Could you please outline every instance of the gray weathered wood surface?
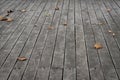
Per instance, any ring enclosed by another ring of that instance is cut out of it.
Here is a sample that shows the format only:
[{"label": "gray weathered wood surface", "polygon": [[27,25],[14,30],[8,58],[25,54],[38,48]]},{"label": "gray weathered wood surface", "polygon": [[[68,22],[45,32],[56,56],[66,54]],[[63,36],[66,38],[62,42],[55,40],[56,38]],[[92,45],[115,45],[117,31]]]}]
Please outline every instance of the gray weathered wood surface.
[{"label": "gray weathered wood surface", "polygon": [[[15,20],[11,22],[0,21],[0,80],[120,80],[120,0],[0,0],[0,16],[6,15],[7,10],[11,10],[15,11],[7,17],[13,18]],[[102,44],[103,48],[98,50],[93,47],[97,42]],[[25,61],[20,61],[16,59],[19,57],[25,57],[28,59]],[[54,10],[57,6],[60,10]],[[24,8],[27,12],[21,12]],[[108,32],[110,29],[112,32]],[[113,37],[114,32],[115,34]]]}]

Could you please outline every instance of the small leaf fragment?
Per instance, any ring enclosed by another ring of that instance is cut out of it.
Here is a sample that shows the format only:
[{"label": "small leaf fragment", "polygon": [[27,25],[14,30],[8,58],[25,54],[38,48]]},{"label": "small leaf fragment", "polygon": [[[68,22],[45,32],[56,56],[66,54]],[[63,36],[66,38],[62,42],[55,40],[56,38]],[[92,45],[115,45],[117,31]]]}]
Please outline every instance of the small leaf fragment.
[{"label": "small leaf fragment", "polygon": [[112,33],[112,31],[110,30],[107,31],[110,33]]},{"label": "small leaf fragment", "polygon": [[0,16],[0,21],[6,21],[8,19],[2,16]]},{"label": "small leaf fragment", "polygon": [[8,13],[4,16],[9,16],[11,14],[9,13]]},{"label": "small leaf fragment", "polygon": [[8,10],[7,13],[11,13],[15,11],[12,10]]},{"label": "small leaf fragment", "polygon": [[97,23],[100,25],[104,24],[100,22],[101,23]]},{"label": "small leaf fragment", "polygon": [[14,20],[11,18],[7,18],[7,20],[5,21],[10,22]]},{"label": "small leaf fragment", "polygon": [[98,25],[103,25],[107,23],[104,22],[99,22]]},{"label": "small leaf fragment", "polygon": [[49,30],[53,30],[55,28],[51,26],[48,27]]},{"label": "small leaf fragment", "polygon": [[62,24],[65,26],[67,26],[67,22],[66,22]]},{"label": "small leaf fragment", "polygon": [[112,10],[108,8],[107,11],[108,12],[110,12]]},{"label": "small leaf fragment", "polygon": [[113,37],[117,34],[113,33],[113,35],[112,33]]},{"label": "small leaf fragment", "polygon": [[59,8],[60,7],[56,6],[55,10],[59,10]]},{"label": "small leaf fragment", "polygon": [[25,57],[18,57],[17,60],[22,61],[24,61],[28,59]]},{"label": "small leaf fragment", "polygon": [[26,12],[26,10],[24,9],[22,9],[21,12]]},{"label": "small leaf fragment", "polygon": [[51,14],[47,12],[45,14],[46,18],[47,17],[51,16]]},{"label": "small leaf fragment", "polygon": [[103,48],[102,45],[103,44],[98,43],[97,42],[94,46],[95,49],[99,49]]}]

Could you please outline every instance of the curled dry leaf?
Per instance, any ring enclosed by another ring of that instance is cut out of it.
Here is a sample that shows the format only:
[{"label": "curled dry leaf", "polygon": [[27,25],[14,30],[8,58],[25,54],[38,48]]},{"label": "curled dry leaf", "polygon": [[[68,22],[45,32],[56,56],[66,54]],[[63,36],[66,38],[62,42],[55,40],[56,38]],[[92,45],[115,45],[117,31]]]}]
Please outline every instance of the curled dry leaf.
[{"label": "curled dry leaf", "polygon": [[17,60],[22,61],[24,61],[28,59],[25,57],[18,57]]},{"label": "curled dry leaf", "polygon": [[14,20],[11,18],[7,18],[7,20],[5,21],[10,22]]},{"label": "curled dry leaf", "polygon": [[97,42],[94,46],[95,49],[99,49],[103,48],[102,45],[103,44],[98,43]]},{"label": "curled dry leaf", "polygon": [[56,6],[55,10],[59,10],[59,8],[60,7]]},{"label": "curled dry leaf", "polygon": [[48,27],[49,30],[53,30],[55,28],[51,26]]}]

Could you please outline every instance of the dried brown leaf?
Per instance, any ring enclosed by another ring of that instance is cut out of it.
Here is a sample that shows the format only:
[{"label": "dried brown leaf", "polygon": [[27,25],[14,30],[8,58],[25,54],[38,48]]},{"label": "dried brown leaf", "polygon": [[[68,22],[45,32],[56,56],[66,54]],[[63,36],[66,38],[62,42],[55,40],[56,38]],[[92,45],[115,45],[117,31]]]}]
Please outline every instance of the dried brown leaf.
[{"label": "dried brown leaf", "polygon": [[0,16],[0,21],[6,21],[8,19],[2,16]]},{"label": "dried brown leaf", "polygon": [[103,44],[98,43],[97,42],[94,46],[95,49],[99,49],[103,48],[102,45]]},{"label": "dried brown leaf", "polygon": [[25,57],[18,57],[17,60],[22,61],[24,61],[28,59]]},{"label": "dried brown leaf", "polygon": [[65,26],[67,26],[67,22],[66,22],[62,24]]},{"label": "dried brown leaf", "polygon": [[48,29],[49,30],[53,30],[55,28],[53,26],[49,26]]},{"label": "dried brown leaf", "polygon": [[7,20],[5,21],[10,22],[14,20],[11,18],[7,18]]},{"label": "dried brown leaf", "polygon": [[59,8],[60,7],[56,6],[55,10],[59,10]]}]

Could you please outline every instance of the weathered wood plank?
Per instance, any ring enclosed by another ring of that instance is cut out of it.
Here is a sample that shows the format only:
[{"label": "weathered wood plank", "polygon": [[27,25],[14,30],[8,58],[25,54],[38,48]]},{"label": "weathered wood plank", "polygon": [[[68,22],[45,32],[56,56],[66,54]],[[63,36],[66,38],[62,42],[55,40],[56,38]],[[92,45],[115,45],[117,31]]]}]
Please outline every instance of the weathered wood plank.
[{"label": "weathered wood plank", "polygon": [[[45,22],[43,26],[42,24],[43,24],[41,20],[41,18],[39,18],[38,22],[35,24],[39,26],[41,25],[43,29],[41,30],[41,34],[39,34],[39,36],[37,40],[36,44],[33,51],[29,62],[23,77],[23,80],[27,80],[29,78],[31,80],[36,79],[36,75],[38,71],[39,64],[41,60],[42,54],[44,53],[42,53],[44,49],[47,37],[48,33],[48,26],[51,24],[45,24]],[[45,8],[46,9],[50,8],[50,4],[49,6],[50,2],[49,4],[48,2]],[[44,14],[44,19],[46,17]],[[45,13],[44,11],[43,14]],[[51,15],[53,15],[52,13]],[[41,77],[40,75],[39,77]]]},{"label": "weathered wood plank", "polygon": [[79,0],[75,0],[75,30],[76,34],[75,32],[76,38],[76,68],[77,72],[76,77],[77,75],[77,80],[83,80],[81,79],[85,80],[89,80],[89,76],[88,63],[86,50],[85,41],[84,33],[83,26],[82,18],[81,11],[80,1]]},{"label": "weathered wood plank", "polygon": [[[11,37],[12,33],[14,33],[15,30],[18,28],[19,25],[17,25],[17,21],[19,21],[19,19],[21,20],[22,17],[21,15],[25,16],[27,14],[21,13],[21,12],[16,12],[16,10],[14,12],[10,17],[12,17],[15,20],[9,24],[7,22],[3,23],[3,25],[1,25],[1,28],[0,28],[2,31],[1,31],[1,38],[0,38],[0,42],[1,44],[0,44],[0,50],[5,44],[9,39]],[[19,9],[21,6],[20,5],[16,7],[16,9]],[[7,31],[8,33],[6,33]],[[22,6],[23,7],[24,5]],[[14,18],[14,17],[16,17]],[[14,23],[12,24],[12,23]],[[5,25],[3,26],[3,25]],[[8,27],[10,27],[8,28]],[[4,29],[6,29],[4,30]],[[23,18],[24,19],[24,18]],[[8,31],[9,31],[9,32]]]},{"label": "weathered wood plank", "polygon": [[97,80],[95,79],[99,80],[103,80],[104,78],[103,79],[103,74],[101,69],[101,65],[99,59],[99,55],[98,57],[97,49],[96,51],[93,47],[95,43],[96,43],[94,39],[95,35],[92,28],[91,21],[92,23],[91,19],[90,14],[91,16],[90,12],[92,12],[90,9],[91,6],[90,6],[89,2],[86,1],[86,4],[85,1],[82,1],[81,3],[82,9],[82,13],[83,23],[85,36],[86,44],[87,51],[88,61],[90,74],[90,78],[93,80]]},{"label": "weathered wood plank", "polygon": [[[1,60],[3,60],[5,59],[5,64],[4,61],[1,62],[2,66],[1,64],[0,73],[1,80],[6,80],[8,77],[16,61],[17,57],[18,56],[20,51],[23,46],[24,46],[22,42],[24,42],[26,41],[22,41],[17,44],[19,45],[12,46],[13,47],[12,50],[8,48],[11,48],[11,46],[9,46],[7,44],[6,50],[5,48],[3,53],[3,51],[1,52],[2,54],[0,57]],[[14,42],[16,45],[16,41],[20,38],[19,37],[22,33],[23,31],[24,33],[24,30],[26,26],[25,23],[26,25],[29,21],[29,20],[31,17],[33,13],[32,12],[30,13],[29,14],[26,18],[27,20],[21,24],[18,30],[16,30],[16,31],[9,41],[8,42],[9,45],[13,44]],[[22,32],[18,32],[21,30]],[[26,36],[25,40],[27,38]],[[23,35],[22,37],[24,37]],[[20,45],[21,44],[23,45]],[[1,59],[2,58],[4,59]]]},{"label": "weathered wood plank", "polygon": [[[27,26],[32,27],[33,25],[33,29],[26,43],[26,44],[22,50],[19,56],[24,56],[29,60],[30,57],[33,49],[36,42],[37,37],[39,34],[41,30],[41,27],[36,27],[35,23],[36,23],[39,17],[40,16],[41,14],[41,16],[40,18],[43,17],[43,18],[41,22],[44,22],[45,18],[43,16],[45,15],[43,13],[42,16],[41,13],[42,12],[44,8],[42,10],[42,7],[40,12],[36,12],[34,16],[35,16],[34,20],[36,21],[33,21]],[[17,61],[14,67],[16,69],[13,69],[13,73],[12,71],[9,79],[10,80],[16,79],[21,80],[22,76],[24,73],[24,71],[27,65],[27,61],[23,63],[22,63],[18,61]],[[44,3],[40,6],[43,7],[45,6],[45,3]],[[20,70],[15,70],[18,69]]]},{"label": "weathered wood plank", "polygon": [[[120,52],[117,43],[115,41],[114,37],[111,37],[111,36],[107,36],[108,38],[107,39],[111,40],[111,42],[108,41],[107,44],[108,44],[108,46],[111,46],[109,47],[110,53],[114,63],[116,65],[116,68],[119,68],[119,66],[120,66],[119,61],[120,60],[119,57],[120,57],[119,51]],[[107,20],[107,23],[108,23],[109,27],[108,29],[106,29],[106,31],[110,29],[113,29],[113,27],[116,27],[116,25],[113,19],[112,19],[112,17],[109,15],[109,13],[107,13],[107,11],[106,11],[107,8],[105,7],[104,3],[101,1],[101,3],[100,3],[102,7],[101,7],[101,9],[106,20]],[[114,28],[115,29],[115,28]],[[113,32],[114,32],[114,31]]]},{"label": "weathered wood plank", "polygon": [[74,29],[75,25],[74,27],[75,22],[74,24],[75,19],[74,21],[75,16],[74,15],[74,5],[75,7],[74,2],[75,4],[74,0],[69,0],[68,16],[67,20],[68,19],[67,21],[68,25],[66,28],[66,33],[65,48],[65,56],[64,67],[63,80],[76,80],[76,60],[75,45],[75,34]]},{"label": "weathered wood plank", "polygon": [[[120,69],[119,71],[120,65],[120,39],[119,35],[120,31],[120,20],[119,16],[120,12],[120,0],[0,0],[0,15],[4,15],[6,11],[11,9],[15,11],[8,16],[15,19],[14,21],[7,23],[9,22],[0,21],[0,76],[0,80],[58,80],[120,80]],[[99,50],[94,49],[93,47],[96,42],[100,42],[102,44],[103,48]],[[17,58],[21,56],[24,56],[28,59],[25,61],[18,61]],[[107,30],[112,30],[116,35],[114,36]],[[26,10],[26,12],[21,12],[22,8]],[[56,7],[59,7],[59,10],[55,10]],[[111,11],[107,11],[110,7]]]},{"label": "weathered wood plank", "polygon": [[[118,80],[118,79],[115,69],[112,58],[109,51],[110,50],[109,47],[110,47],[109,44],[111,43],[109,43],[112,39],[110,38],[114,38],[113,37],[109,35],[108,31],[109,29],[108,24],[106,24],[106,18],[105,20],[104,16],[106,15],[102,14],[102,12],[99,7],[98,2],[94,1],[96,3],[93,4],[95,9],[96,15],[98,19],[100,22],[104,22],[105,24],[101,25],[98,26],[101,27],[103,34],[103,35],[105,39],[106,45],[103,44],[105,43],[102,43],[104,47],[103,52],[102,50],[98,51],[101,53],[98,55],[102,56],[99,58],[101,59],[101,63],[105,63],[101,65],[103,66],[102,67],[104,74],[105,79],[109,79],[107,80],[114,78],[112,79]],[[109,75],[113,76],[111,77],[107,75]],[[101,40],[102,39],[98,40],[101,41]]]},{"label": "weathered wood plank", "polygon": [[[56,14],[60,14],[58,22],[59,23],[55,26],[57,27],[58,26],[56,35],[55,46],[54,44],[55,48],[54,46],[53,58],[51,62],[50,70],[49,75],[49,80],[57,80],[55,79],[59,80],[62,80],[62,77],[63,73],[62,75],[63,67],[64,53],[65,39],[65,34],[66,30],[65,29],[65,25],[64,27],[61,23],[60,25],[62,19],[60,19],[64,17],[62,16],[64,12],[63,7],[64,9],[64,4],[63,6],[64,0],[62,0],[58,2],[57,6],[59,7],[60,11],[57,11]],[[54,25],[55,25],[56,21],[51,24]]]},{"label": "weathered wood plank", "polygon": [[[59,20],[60,13],[59,12],[57,13],[54,8],[55,8],[58,2],[59,1],[53,0],[52,1],[52,3],[48,1],[50,4],[50,8],[49,9],[51,13],[54,13],[50,15],[52,16],[48,18],[50,19],[48,20],[46,20],[45,24],[48,24],[48,27],[50,27],[49,26],[54,28],[50,29],[48,28],[48,32],[47,34],[46,43],[43,45],[45,45],[43,50],[42,51],[42,55],[40,60],[38,69],[36,75],[35,80],[40,80],[38,79],[43,80],[41,79],[48,80],[49,78],[50,68],[52,60],[53,56],[52,58],[54,49],[55,41],[55,36],[57,32],[57,27]],[[55,10],[52,10],[53,9]],[[53,24],[54,23],[56,24]]]}]

